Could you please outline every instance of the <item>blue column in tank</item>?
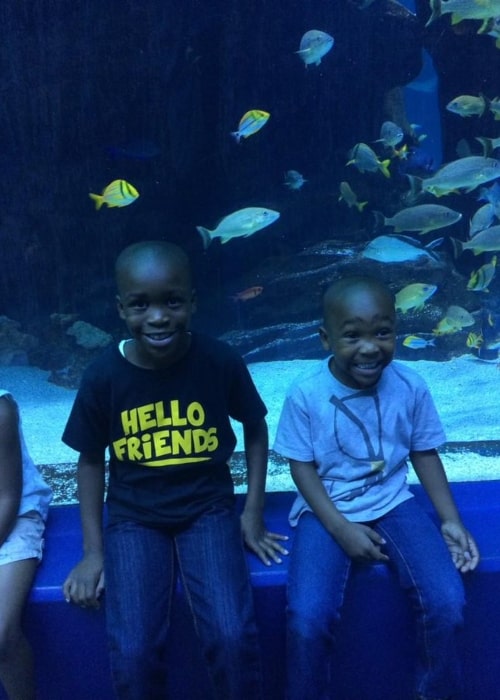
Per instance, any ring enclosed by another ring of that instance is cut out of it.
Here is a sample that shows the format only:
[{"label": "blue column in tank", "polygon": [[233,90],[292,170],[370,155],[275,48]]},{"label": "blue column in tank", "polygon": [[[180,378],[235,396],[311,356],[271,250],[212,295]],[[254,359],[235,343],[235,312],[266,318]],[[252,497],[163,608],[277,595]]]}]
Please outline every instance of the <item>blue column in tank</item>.
[{"label": "blue column in tank", "polygon": [[[423,66],[419,75],[411,82],[405,86],[404,93],[406,112],[409,122],[421,126],[419,133],[426,134],[426,138],[422,143],[422,147],[432,159],[433,168],[437,168],[442,162],[443,158],[441,124],[441,119],[439,107],[439,80],[431,56],[426,50],[422,49]],[[402,4],[409,10],[415,12],[415,0],[402,0]]]}]

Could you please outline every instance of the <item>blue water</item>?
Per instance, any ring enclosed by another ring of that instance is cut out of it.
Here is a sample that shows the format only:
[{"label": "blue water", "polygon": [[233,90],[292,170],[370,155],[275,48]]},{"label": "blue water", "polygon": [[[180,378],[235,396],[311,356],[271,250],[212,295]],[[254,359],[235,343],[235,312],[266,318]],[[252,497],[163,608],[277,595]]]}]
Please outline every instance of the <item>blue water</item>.
[{"label": "blue water", "polygon": [[[427,0],[405,5],[389,0],[337,3],[260,0],[249,5],[230,0],[149,1],[100,4],[85,1],[71,5],[50,0],[43,3],[4,3],[0,10],[3,29],[0,126],[1,193],[0,362],[6,368],[23,365],[48,371],[50,380],[74,391],[84,367],[100,349],[83,347],[66,331],[79,320],[117,339],[125,332],[115,310],[112,266],[118,252],[128,243],[145,238],[166,238],[183,246],[192,258],[199,301],[194,327],[225,338],[239,349],[249,363],[321,358],[322,352],[316,336],[322,293],[329,281],[354,271],[378,275],[396,292],[413,283],[436,285],[437,291],[423,306],[399,315],[397,356],[410,361],[423,359],[444,363],[468,354],[480,361],[495,361],[500,333],[499,282],[496,273],[484,292],[466,289],[471,273],[490,262],[495,252],[456,254],[450,238],[468,241],[470,220],[481,204],[478,190],[453,192],[438,199],[428,193],[417,203],[437,203],[460,212],[463,218],[452,226],[425,233],[402,231],[418,246],[432,245],[437,264],[426,259],[376,262],[363,256],[364,247],[378,235],[395,233],[391,227],[376,228],[375,210],[389,218],[412,205],[408,175],[426,178],[460,155],[482,155],[478,137],[498,138],[498,124],[489,108],[482,116],[462,117],[445,109],[456,95],[486,96],[490,100],[500,95],[500,54],[493,37],[478,33],[479,21],[452,25],[448,14],[425,28],[430,12]],[[249,236],[223,243],[216,237],[206,249],[197,226],[213,230],[222,218],[250,206],[279,212],[279,219]],[[100,193],[117,178],[135,186],[140,196],[127,206],[96,211],[88,193]],[[297,52],[306,31],[327,32],[335,41],[318,65],[307,65]],[[390,177],[347,163],[358,143],[368,144],[380,161],[388,160]],[[432,333],[452,304],[472,313],[473,323],[436,338]],[[231,135],[249,110],[265,110],[270,119],[238,144]],[[390,119],[403,129],[401,157],[378,141],[382,124]],[[361,211],[340,198],[340,183],[347,181],[359,202],[368,201]],[[404,344],[408,334],[436,341],[416,349]],[[289,170],[301,174],[300,187],[285,186]],[[484,339],[474,346],[468,334]]]}]

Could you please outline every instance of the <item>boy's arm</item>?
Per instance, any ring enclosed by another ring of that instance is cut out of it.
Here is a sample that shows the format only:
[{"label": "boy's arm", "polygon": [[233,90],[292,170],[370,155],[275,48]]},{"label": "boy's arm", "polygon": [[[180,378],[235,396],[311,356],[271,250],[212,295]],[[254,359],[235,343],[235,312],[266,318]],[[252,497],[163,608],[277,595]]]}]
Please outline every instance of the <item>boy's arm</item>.
[{"label": "boy's arm", "polygon": [[441,532],[449,549],[456,568],[463,572],[473,570],[479,562],[479,551],[473,538],[463,525],[452,495],[442,462],[436,450],[411,452],[410,457],[413,467],[420,481],[434,506],[441,521]]},{"label": "boy's arm", "polygon": [[381,536],[371,528],[361,523],[350,522],[339,511],[330,498],[317,472],[315,463],[289,460],[293,479],[297,487],[312,510],[328,532],[352,559],[366,561],[388,561],[388,556],[382,553],[380,548],[385,542]]},{"label": "boy's arm", "polygon": [[1,546],[9,534],[15,522],[19,508],[22,491],[22,464],[21,447],[19,435],[19,420],[16,405],[10,398],[0,398],[0,544]]},{"label": "boy's arm", "polygon": [[90,456],[82,453],[79,458],[77,473],[78,491],[83,537],[83,547],[84,555],[81,561],[73,568],[63,585],[63,592],[67,602],[73,602],[83,607],[99,607],[99,598],[104,588],[104,577],[102,521],[104,494],[104,456]]},{"label": "boy's arm", "polygon": [[288,551],[279,543],[289,537],[267,531],[264,524],[263,515],[268,454],[268,434],[266,421],[263,419],[257,422],[243,424],[244,444],[247,468],[247,493],[244,509],[241,516],[242,531],[246,545],[268,566],[273,562],[282,563],[279,554],[287,555]]}]

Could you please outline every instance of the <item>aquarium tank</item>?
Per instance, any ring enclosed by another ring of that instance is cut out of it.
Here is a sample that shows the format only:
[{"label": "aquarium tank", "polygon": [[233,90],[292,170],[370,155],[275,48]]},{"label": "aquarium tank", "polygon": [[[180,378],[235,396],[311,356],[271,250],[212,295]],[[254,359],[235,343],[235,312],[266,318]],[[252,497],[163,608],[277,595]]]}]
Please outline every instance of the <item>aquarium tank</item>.
[{"label": "aquarium tank", "polygon": [[[449,439],[441,451],[450,480],[498,479],[498,401],[500,333],[500,109],[500,18],[488,14],[489,4],[434,0],[257,0],[243,4],[234,0],[149,0],[115,3],[22,0],[1,3],[2,45],[0,133],[3,186],[0,193],[0,383],[17,397],[31,453],[56,489],[56,504],[75,500],[75,455],[59,440],[84,368],[110,343],[119,341],[127,333],[116,311],[113,264],[123,247],[139,240],[166,239],[183,247],[192,260],[198,305],[193,328],[224,339],[242,354],[268,407],[271,446],[286,388],[310,364],[325,356],[318,337],[322,293],[332,281],[349,274],[368,274],[384,281],[395,294],[398,318],[396,358],[415,367],[429,383]],[[286,463],[270,450],[268,490],[293,489]],[[245,488],[240,439],[232,467],[239,490]]]}]

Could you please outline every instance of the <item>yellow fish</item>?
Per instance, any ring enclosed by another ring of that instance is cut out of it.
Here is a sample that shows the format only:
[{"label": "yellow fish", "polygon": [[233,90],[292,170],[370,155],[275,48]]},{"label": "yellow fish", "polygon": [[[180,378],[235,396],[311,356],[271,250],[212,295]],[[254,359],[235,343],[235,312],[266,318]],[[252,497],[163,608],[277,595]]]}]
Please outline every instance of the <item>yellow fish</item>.
[{"label": "yellow fish", "polygon": [[466,342],[467,347],[471,348],[478,349],[482,346],[483,342],[483,337],[482,333],[477,334],[471,331],[468,335]]},{"label": "yellow fish", "polygon": [[447,310],[444,318],[440,320],[437,326],[433,331],[433,334],[438,336],[442,335],[455,333],[461,330],[465,327],[473,325],[475,321],[472,315],[467,310],[462,307],[454,305],[451,305]]},{"label": "yellow fish", "polygon": [[482,20],[483,24],[479,29],[478,33],[483,31],[486,27],[489,19],[500,15],[500,0],[430,0],[431,15],[426,23],[426,27],[444,14],[451,14],[451,24],[454,25],[464,20]]},{"label": "yellow fish", "polygon": [[343,200],[347,204],[349,208],[356,206],[359,212],[362,212],[364,207],[368,204],[368,201],[364,201],[362,202],[358,201],[357,195],[352,189],[347,181],[342,181],[339,187],[340,191],[340,195],[338,201]]},{"label": "yellow fish", "polygon": [[472,272],[467,286],[467,290],[472,291],[481,292],[479,291],[489,292],[488,287],[494,276],[497,258],[497,256],[493,256],[490,262],[483,265],[477,270]]},{"label": "yellow fish", "polygon": [[250,110],[245,113],[240,120],[237,131],[231,132],[231,134],[236,140],[238,144],[242,138],[247,138],[261,129],[266,124],[271,114],[263,110],[253,109],[255,110]]},{"label": "yellow fish", "polygon": [[110,208],[115,207],[123,207],[128,205],[135,201],[140,196],[134,186],[124,180],[115,180],[108,185],[103,191],[101,195],[89,193],[89,197],[95,202],[96,210],[99,210],[104,203]]},{"label": "yellow fish", "polygon": [[395,297],[395,308],[404,313],[412,308],[419,309],[423,308],[426,300],[432,296],[438,287],[431,284],[419,283],[415,283],[406,286],[397,293]]}]

